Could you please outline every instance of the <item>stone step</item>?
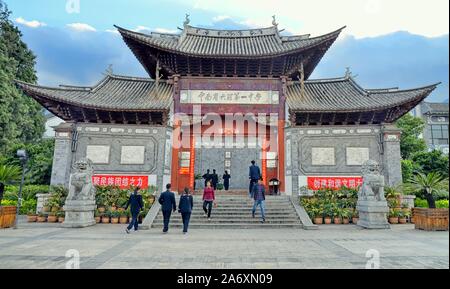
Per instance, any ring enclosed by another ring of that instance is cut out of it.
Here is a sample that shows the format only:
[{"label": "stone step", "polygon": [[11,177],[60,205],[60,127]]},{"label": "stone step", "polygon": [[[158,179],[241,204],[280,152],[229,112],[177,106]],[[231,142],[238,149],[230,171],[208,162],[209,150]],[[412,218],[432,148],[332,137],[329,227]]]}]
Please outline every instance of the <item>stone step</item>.
[{"label": "stone step", "polygon": [[[229,223],[215,224],[213,223],[205,224],[189,223],[189,229],[282,229],[293,228],[300,229],[304,227],[300,223],[292,224],[273,224],[267,223],[263,224],[259,223],[252,224],[244,223]],[[183,227],[182,224],[171,224],[168,231],[173,231],[173,229],[180,229]],[[162,229],[164,225],[160,224],[155,225],[151,227],[153,228]]]},{"label": "stone step", "polygon": [[[251,223],[260,222],[261,218],[259,217],[251,218],[253,217],[242,218],[238,218],[234,219],[230,218],[219,218],[212,216],[210,221],[209,222],[207,218],[197,218],[190,220],[194,223]],[[295,218],[283,218],[279,219],[270,218],[266,218],[266,222],[269,223],[299,223],[299,220]],[[171,218],[171,223],[181,223],[183,219],[179,218]],[[163,224],[163,222],[162,218],[159,218],[154,221],[154,224]]]}]

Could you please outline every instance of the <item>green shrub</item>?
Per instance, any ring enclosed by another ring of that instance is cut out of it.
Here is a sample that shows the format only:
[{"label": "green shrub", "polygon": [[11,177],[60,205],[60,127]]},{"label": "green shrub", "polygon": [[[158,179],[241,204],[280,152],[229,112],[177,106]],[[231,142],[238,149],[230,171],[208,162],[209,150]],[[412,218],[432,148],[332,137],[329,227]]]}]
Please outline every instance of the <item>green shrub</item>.
[{"label": "green shrub", "polygon": [[439,200],[437,201],[436,202],[436,208],[447,208],[448,210],[449,206],[449,200]]},{"label": "green shrub", "polygon": [[[426,200],[418,198],[415,201],[415,207],[420,208],[428,208],[428,204]],[[436,202],[436,208],[449,208],[449,200],[439,200],[437,201]]]},{"label": "green shrub", "polygon": [[[22,192],[22,199],[25,200],[35,199],[37,194],[45,194],[49,193],[50,189],[50,186],[44,185],[27,185],[23,187]],[[7,186],[6,185],[4,198],[10,200],[18,200],[19,186]]]}]

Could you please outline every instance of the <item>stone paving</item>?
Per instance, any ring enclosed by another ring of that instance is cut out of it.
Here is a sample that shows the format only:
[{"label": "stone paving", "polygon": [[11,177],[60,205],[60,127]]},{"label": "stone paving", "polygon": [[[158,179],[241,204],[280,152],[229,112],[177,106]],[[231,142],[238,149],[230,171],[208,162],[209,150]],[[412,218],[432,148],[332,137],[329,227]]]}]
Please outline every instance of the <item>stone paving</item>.
[{"label": "stone paving", "polygon": [[380,268],[436,268],[449,269],[449,232],[427,232],[414,230],[413,225],[398,225],[387,231],[372,231],[364,230],[352,225],[336,225],[321,226],[319,230],[287,229],[216,230],[192,229],[188,235],[184,235],[177,229],[164,236],[159,230],[140,231],[129,235],[125,234],[123,225],[99,225],[83,229],[65,229],[56,224],[28,224],[20,221],[19,229],[0,230],[0,268],[65,268],[70,258],[66,258],[66,252],[71,249],[79,250],[81,268],[155,268],[208,269],[333,268],[365,268],[370,258],[366,257],[367,250],[376,249],[380,255]]}]

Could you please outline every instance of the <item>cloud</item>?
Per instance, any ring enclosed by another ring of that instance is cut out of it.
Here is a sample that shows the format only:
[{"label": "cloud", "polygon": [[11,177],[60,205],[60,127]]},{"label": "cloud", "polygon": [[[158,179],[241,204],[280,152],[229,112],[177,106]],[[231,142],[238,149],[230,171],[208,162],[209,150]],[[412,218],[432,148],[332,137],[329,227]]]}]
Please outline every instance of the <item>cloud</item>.
[{"label": "cloud", "polygon": [[72,24],[67,24],[67,28],[68,27],[73,30],[79,32],[96,32],[97,30],[93,27],[88,24],[84,23],[70,23]]},{"label": "cloud", "polygon": [[156,28],[152,31],[159,33],[174,34],[178,32],[177,30],[173,30],[162,28]]},{"label": "cloud", "polygon": [[449,0],[422,1],[418,0],[349,0],[341,1],[319,0],[312,1],[286,0],[278,0],[275,6],[274,0],[226,0],[176,0],[185,5],[187,1],[195,9],[201,10],[242,19],[253,26],[270,26],[272,15],[276,15],[281,28],[286,28],[298,34],[310,33],[314,35],[320,35],[332,31],[337,28],[347,25],[345,32],[358,38],[379,36],[398,31],[407,31],[411,33],[429,37],[435,37],[448,34],[449,10]]},{"label": "cloud", "polygon": [[220,15],[213,17],[213,22],[219,22],[227,19],[231,19],[231,17],[227,15]]},{"label": "cloud", "polygon": [[17,18],[15,20],[16,23],[24,25],[31,28],[37,28],[41,27],[46,26],[46,24],[42,22],[36,20],[28,21],[21,17]]},{"label": "cloud", "polygon": [[112,33],[113,34],[120,35],[119,31],[116,29],[106,29],[105,32]]},{"label": "cloud", "polygon": [[139,32],[155,32],[160,33],[173,34],[177,33],[177,30],[173,30],[164,28],[154,28],[154,29],[144,26],[140,26],[142,25],[138,26],[132,31]]}]

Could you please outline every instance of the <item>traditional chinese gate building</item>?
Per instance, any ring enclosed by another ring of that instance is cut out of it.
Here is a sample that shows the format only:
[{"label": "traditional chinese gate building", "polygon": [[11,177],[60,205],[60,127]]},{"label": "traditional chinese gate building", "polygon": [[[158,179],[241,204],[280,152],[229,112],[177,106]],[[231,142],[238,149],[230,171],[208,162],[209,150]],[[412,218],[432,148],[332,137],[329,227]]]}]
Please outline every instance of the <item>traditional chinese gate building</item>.
[{"label": "traditional chinese gate building", "polygon": [[[125,42],[148,73],[149,79],[109,74],[94,87],[63,86],[55,88],[17,82],[24,92],[35,99],[50,111],[68,122],[57,127],[52,184],[67,184],[72,165],[78,158],[87,157],[94,161],[97,176],[96,183],[125,186],[131,183],[144,186],[151,184],[161,188],[170,182],[179,190],[186,186],[193,187],[195,175],[202,174],[208,169],[216,169],[220,175],[227,169],[232,175],[231,188],[244,190],[248,185],[248,167],[251,160],[256,160],[261,167],[266,184],[273,178],[281,180],[281,192],[288,194],[298,194],[305,185],[314,188],[324,187],[355,186],[361,183],[360,170],[364,160],[373,159],[380,163],[388,183],[393,185],[401,182],[400,150],[399,143],[400,131],[391,124],[428,96],[438,84],[409,90],[387,89],[364,89],[355,82],[350,73],[338,78],[309,80],[311,73],[344,28],[315,38],[308,35],[282,36],[275,20],[269,28],[242,30],[216,30],[192,27],[187,19],[179,34],[144,34],[117,27]],[[230,125],[226,118],[234,118]]]}]

